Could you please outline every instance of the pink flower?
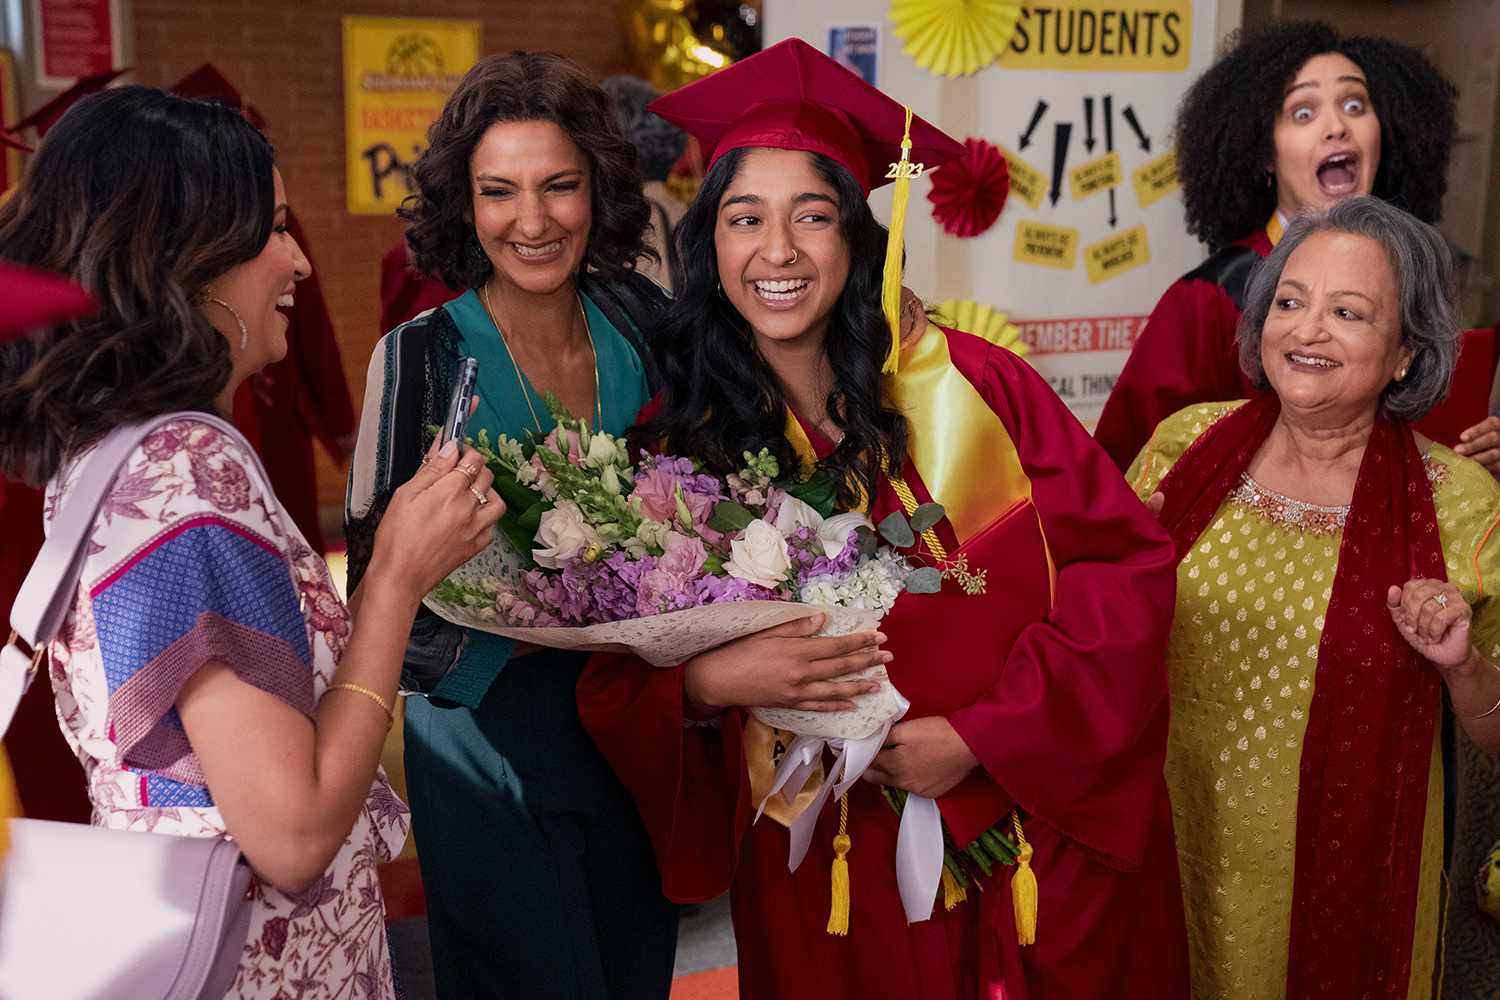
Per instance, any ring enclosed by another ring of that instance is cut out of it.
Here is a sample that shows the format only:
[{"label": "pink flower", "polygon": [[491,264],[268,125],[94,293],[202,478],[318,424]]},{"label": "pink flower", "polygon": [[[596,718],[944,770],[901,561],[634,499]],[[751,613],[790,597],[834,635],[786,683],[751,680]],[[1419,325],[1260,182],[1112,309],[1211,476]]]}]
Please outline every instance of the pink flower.
[{"label": "pink flower", "polygon": [[545,446],[565,456],[570,464],[581,467],[584,463],[584,444],[577,431],[555,427],[544,439]]},{"label": "pink flower", "polygon": [[668,534],[664,544],[664,554],[658,562],[659,569],[685,580],[697,576],[707,558],[707,552],[701,540],[674,532]]},{"label": "pink flower", "polygon": [[[643,472],[637,476],[633,495],[641,498],[643,514],[655,521],[669,523],[677,521],[676,498],[680,487],[684,486],[682,477],[670,470],[659,465]],[[715,499],[682,488],[682,495],[694,527],[701,528],[712,514]]]}]

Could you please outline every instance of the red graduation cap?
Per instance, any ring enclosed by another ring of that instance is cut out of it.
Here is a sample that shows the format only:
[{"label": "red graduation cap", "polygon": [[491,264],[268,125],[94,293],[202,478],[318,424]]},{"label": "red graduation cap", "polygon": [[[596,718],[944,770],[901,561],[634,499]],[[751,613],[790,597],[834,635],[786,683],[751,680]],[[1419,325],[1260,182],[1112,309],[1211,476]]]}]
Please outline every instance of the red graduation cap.
[{"label": "red graduation cap", "polygon": [[72,105],[82,98],[104,89],[117,78],[127,72],[129,68],[122,68],[83,78],[41,107],[7,129],[12,132],[19,132],[28,127],[34,128],[40,139]]},{"label": "red graduation cap", "polygon": [[268,126],[266,120],[254,106],[247,103],[237,89],[210,63],[205,63],[190,73],[169,89],[179,97],[209,100],[228,105],[241,111],[256,128],[263,130]]},{"label": "red graduation cap", "polygon": [[69,279],[52,273],[0,262],[0,301],[6,304],[0,312],[0,342],[17,339],[35,330],[91,314],[97,309],[97,303],[89,293]]},{"label": "red graduation cap", "polygon": [[824,154],[848,169],[866,193],[893,180],[896,184],[882,287],[882,308],[891,329],[891,347],[882,370],[893,374],[899,366],[900,323],[899,319],[904,227],[911,178],[965,154],[965,147],[868,83],[864,79],[800,39],[792,37],[653,102],[647,108],[696,137],[709,157],[709,167],[727,152],[742,148],[775,148]]},{"label": "red graduation cap", "polygon": [[[709,156],[709,166],[731,149],[753,147],[792,149],[825,154],[847,168],[868,192],[896,178],[886,176],[888,165],[901,160],[908,109],[848,69],[799,38],[790,38],[653,102],[647,108],[695,136]],[[909,126],[910,160],[931,169],[964,153],[963,145],[915,115]]]}]

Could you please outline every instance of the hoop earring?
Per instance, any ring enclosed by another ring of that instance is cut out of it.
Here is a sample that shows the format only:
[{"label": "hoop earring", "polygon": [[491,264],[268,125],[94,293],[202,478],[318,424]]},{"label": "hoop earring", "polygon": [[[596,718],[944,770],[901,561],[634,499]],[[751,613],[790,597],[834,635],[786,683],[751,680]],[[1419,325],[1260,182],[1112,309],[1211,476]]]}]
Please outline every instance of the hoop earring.
[{"label": "hoop earring", "polygon": [[203,299],[205,303],[213,303],[228,311],[234,318],[239,328],[241,335],[238,352],[242,353],[246,350],[248,342],[248,329],[243,319],[234,307],[224,300],[215,296],[209,292],[205,292]]}]

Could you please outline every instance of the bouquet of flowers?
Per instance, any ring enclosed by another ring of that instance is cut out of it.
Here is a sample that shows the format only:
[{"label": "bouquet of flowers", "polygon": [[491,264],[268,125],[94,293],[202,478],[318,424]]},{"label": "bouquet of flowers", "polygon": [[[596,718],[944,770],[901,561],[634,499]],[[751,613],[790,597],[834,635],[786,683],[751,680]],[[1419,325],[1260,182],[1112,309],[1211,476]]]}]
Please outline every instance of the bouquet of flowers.
[{"label": "bouquet of flowers", "polygon": [[[723,479],[705,472],[692,459],[640,453],[633,463],[624,440],[595,432],[548,399],[557,427],[522,441],[480,433],[473,443],[495,475],[495,488],[507,504],[499,541],[440,584],[426,599],[427,606],[449,621],[545,646],[584,650],[629,650],[658,666],[672,665],[725,642],[820,611],[826,615],[825,635],[873,628],[904,590],[934,592],[942,582],[937,568],[915,565],[890,547],[913,545],[916,535],[943,516],[937,504],[918,508],[910,519],[896,513],[876,527],[861,513],[834,513],[835,486],[825,471],[786,476],[768,450],[746,455],[744,467]],[[904,712],[904,702],[887,681],[881,692],[860,696],[854,712],[818,713],[756,708],[756,715],[778,728],[829,738],[870,738]],[[884,682],[883,667],[865,673]]]}]

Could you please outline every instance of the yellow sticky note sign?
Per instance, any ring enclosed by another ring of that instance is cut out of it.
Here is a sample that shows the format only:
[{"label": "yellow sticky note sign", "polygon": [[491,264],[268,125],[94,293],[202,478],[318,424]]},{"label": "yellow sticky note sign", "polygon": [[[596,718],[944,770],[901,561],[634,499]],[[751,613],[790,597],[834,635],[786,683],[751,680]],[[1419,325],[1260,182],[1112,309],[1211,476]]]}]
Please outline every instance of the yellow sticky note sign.
[{"label": "yellow sticky note sign", "polygon": [[1042,199],[1047,189],[1047,182],[1043,174],[1008,149],[1000,148],[1006,160],[1009,174],[1010,194],[1015,196],[1035,210],[1040,208]]},{"label": "yellow sticky note sign", "polygon": [[1066,270],[1072,269],[1076,263],[1079,240],[1079,231],[1073,228],[1051,225],[1043,222],[1020,220],[1017,226],[1013,253],[1015,261]]},{"label": "yellow sticky note sign", "polygon": [[1047,4],[1024,3],[1008,48],[999,56],[999,64],[1006,69],[1117,72],[1186,72],[1191,58],[1193,0],[1052,0]]},{"label": "yellow sticky note sign", "polygon": [[1150,259],[1149,245],[1145,225],[1139,225],[1090,245],[1083,250],[1090,284],[1096,284],[1118,276],[1148,263]]},{"label": "yellow sticky note sign", "polygon": [[1117,152],[1110,152],[1104,156],[1080,165],[1069,172],[1069,178],[1071,195],[1074,200],[1081,200],[1099,192],[1118,187],[1122,180],[1122,166]]},{"label": "yellow sticky note sign", "polygon": [[1140,207],[1145,208],[1180,188],[1175,148],[1133,170],[1132,179]]}]

